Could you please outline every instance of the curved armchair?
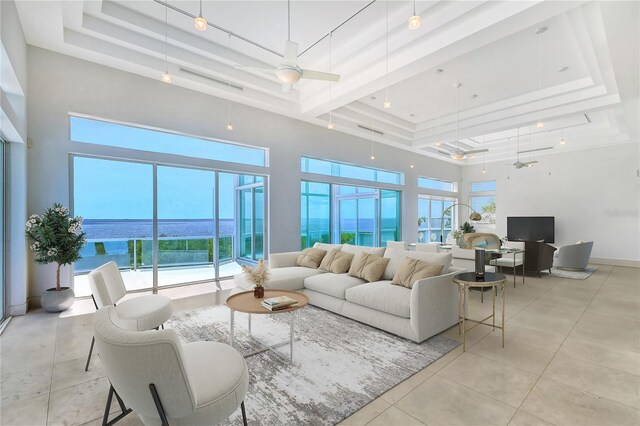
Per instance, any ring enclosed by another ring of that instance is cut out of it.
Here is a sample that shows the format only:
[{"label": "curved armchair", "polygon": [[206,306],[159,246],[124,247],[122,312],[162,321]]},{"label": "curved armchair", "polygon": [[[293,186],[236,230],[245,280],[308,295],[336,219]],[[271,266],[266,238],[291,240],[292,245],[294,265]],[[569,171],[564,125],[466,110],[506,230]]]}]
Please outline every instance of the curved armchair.
[{"label": "curved armchair", "polygon": [[[88,278],[95,307],[99,309],[106,306],[117,306],[118,315],[124,328],[135,331],[141,331],[159,328],[169,319],[173,312],[171,299],[161,295],[147,295],[139,296],[119,303],[126,294],[126,289],[117,264],[112,261],[97,268],[89,273]],[[92,355],[95,339],[92,340],[85,368],[87,372]]]},{"label": "curved armchair", "polygon": [[553,266],[559,269],[572,270],[584,270],[587,266],[593,246],[593,241],[590,242],[578,243],[561,247],[558,251]]},{"label": "curved armchair", "polygon": [[127,414],[124,409],[125,404],[138,414],[145,425],[178,425],[217,424],[226,419],[241,406],[245,426],[246,418],[244,399],[248,388],[249,378],[247,366],[243,357],[229,345],[213,342],[197,342],[182,344],[176,330],[142,331],[131,331],[124,328],[114,306],[107,306],[94,313],[93,328],[96,343],[106,375],[112,383],[102,424],[107,424],[111,401],[114,394],[123,409],[122,417]]}]

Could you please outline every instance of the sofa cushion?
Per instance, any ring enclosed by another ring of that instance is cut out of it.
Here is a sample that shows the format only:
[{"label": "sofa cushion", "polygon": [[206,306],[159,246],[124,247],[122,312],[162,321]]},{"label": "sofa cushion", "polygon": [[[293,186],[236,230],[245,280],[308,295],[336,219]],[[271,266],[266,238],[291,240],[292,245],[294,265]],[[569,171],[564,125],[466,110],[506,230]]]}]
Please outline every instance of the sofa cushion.
[{"label": "sofa cushion", "polygon": [[363,252],[357,254],[352,261],[348,274],[354,277],[361,278],[369,282],[378,281],[382,276],[389,261],[390,260],[380,256]]},{"label": "sofa cushion", "polygon": [[394,277],[400,264],[408,257],[414,259],[422,260],[431,264],[437,264],[444,265],[441,274],[448,273],[452,258],[452,253],[435,253],[394,249],[387,248],[383,256],[390,259],[382,278],[386,280],[392,280]]},{"label": "sofa cushion", "polygon": [[342,251],[339,249],[333,249],[327,253],[323,259],[320,265],[320,269],[337,274],[346,274],[350,268],[351,263],[354,256],[353,254]]},{"label": "sofa cushion", "polygon": [[318,248],[327,251],[327,252],[333,249],[340,249],[342,248],[342,244],[334,244],[315,242],[313,248]]},{"label": "sofa cushion", "polygon": [[384,247],[379,247],[357,246],[349,244],[344,244],[340,250],[356,255],[363,252],[380,256],[383,256],[385,249]]},{"label": "sofa cushion", "polygon": [[[287,267],[270,269],[270,279],[266,286],[267,288],[272,289],[291,290],[289,291],[304,289],[304,279],[308,277],[324,273],[324,271],[318,269],[314,269],[303,267],[293,266],[291,267]],[[234,281],[237,286],[246,290],[253,289],[254,285],[245,278],[245,273],[235,275]]]},{"label": "sofa cushion", "polygon": [[350,288],[366,283],[365,280],[343,273],[339,274],[333,273],[324,273],[324,274],[313,276],[305,279],[304,284],[305,288],[311,290],[345,300],[345,291]]},{"label": "sofa cushion", "polygon": [[416,281],[422,279],[436,276],[440,274],[444,266],[439,264],[431,264],[427,262],[410,258],[406,258],[399,267],[391,283],[395,285],[400,285],[411,289]]},{"label": "sofa cushion", "polygon": [[406,318],[410,318],[410,308],[411,290],[402,286],[392,285],[390,281],[386,280],[361,285],[347,289],[345,293],[347,301],[376,310],[390,314]]},{"label": "sofa cushion", "polygon": [[296,263],[297,266],[307,267],[308,268],[317,269],[327,252],[324,250],[317,248],[306,248],[298,257]]}]

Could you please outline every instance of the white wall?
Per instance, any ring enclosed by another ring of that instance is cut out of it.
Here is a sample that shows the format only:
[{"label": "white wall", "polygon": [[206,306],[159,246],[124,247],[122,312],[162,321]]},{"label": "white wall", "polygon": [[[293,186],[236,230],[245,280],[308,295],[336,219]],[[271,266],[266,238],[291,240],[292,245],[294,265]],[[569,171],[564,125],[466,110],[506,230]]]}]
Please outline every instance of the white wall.
[{"label": "white wall", "polygon": [[[159,127],[192,134],[225,139],[270,148],[271,168],[266,171],[270,176],[270,251],[275,252],[299,249],[300,239],[299,187],[302,176],[300,169],[300,155],[306,155],[406,172],[406,185],[403,194],[403,230],[405,239],[415,242],[417,225],[417,176],[421,175],[457,181],[461,170],[458,166],[376,143],[376,161],[369,161],[370,145],[369,141],[264,111],[240,105],[233,105],[233,119],[236,129],[231,133],[225,130],[227,107],[226,101],[214,97],[34,47],[29,47],[28,134],[33,143],[28,153],[28,213],[40,212],[54,202],[69,203],[68,153],[79,149],[96,154],[118,155],[175,162],[186,161],[193,165],[226,167],[211,161],[192,159],[180,160],[172,156],[130,152],[123,150],[70,143],[68,139],[68,112],[82,113],[110,119]],[[32,265],[30,295],[36,297],[53,282],[53,267]]]},{"label": "white wall", "polygon": [[639,144],[634,143],[606,148],[557,154],[536,158],[540,162],[531,168],[516,170],[511,166],[499,163],[486,164],[487,174],[481,174],[482,166],[465,167],[462,172],[463,180],[464,199],[468,200],[468,182],[497,179],[497,223],[495,229],[487,231],[506,236],[507,216],[555,216],[555,245],[560,246],[581,240],[594,241],[592,256],[593,261],[618,263],[627,260],[637,265],[640,260],[640,178],[637,174],[640,158]]},{"label": "white wall", "polygon": [[6,150],[7,162],[5,193],[6,229],[7,252],[5,258],[5,280],[8,311],[9,315],[18,315],[26,313],[27,305],[27,253],[23,227],[26,220],[26,143],[27,127],[25,96],[27,89],[27,47],[14,1],[0,1],[0,37],[1,43],[0,54],[1,60],[0,71],[0,106],[2,118],[1,124],[2,130],[11,142]]}]

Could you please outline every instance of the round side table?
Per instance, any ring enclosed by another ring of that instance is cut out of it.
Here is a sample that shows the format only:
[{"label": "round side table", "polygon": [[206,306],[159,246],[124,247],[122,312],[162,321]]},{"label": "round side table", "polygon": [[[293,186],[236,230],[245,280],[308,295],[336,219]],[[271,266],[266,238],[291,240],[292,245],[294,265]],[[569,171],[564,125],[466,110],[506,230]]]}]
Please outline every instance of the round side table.
[{"label": "round side table", "polygon": [[[453,282],[459,286],[459,334],[461,331],[463,338],[463,352],[466,351],[466,332],[472,329],[478,325],[484,325],[492,327],[494,329],[499,328],[502,332],[502,346],[504,349],[504,334],[505,324],[504,320],[505,306],[505,288],[506,276],[498,273],[485,272],[483,279],[476,278],[475,272],[465,272],[454,275]],[[480,320],[471,319],[467,317],[468,311],[468,293],[470,288],[478,288],[483,289],[487,287],[491,287],[493,306],[492,314]],[[495,312],[497,287],[500,287],[502,308],[501,313],[501,322],[500,326],[496,326],[495,321]],[[475,324],[467,330],[466,325],[467,320]],[[493,323],[486,323],[490,318]]]}]

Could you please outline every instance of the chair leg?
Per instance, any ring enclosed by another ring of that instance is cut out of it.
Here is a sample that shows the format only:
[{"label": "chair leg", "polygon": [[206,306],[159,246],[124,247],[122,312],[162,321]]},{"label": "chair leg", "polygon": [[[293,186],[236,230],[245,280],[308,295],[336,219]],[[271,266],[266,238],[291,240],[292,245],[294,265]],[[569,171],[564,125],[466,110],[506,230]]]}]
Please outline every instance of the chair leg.
[{"label": "chair leg", "polygon": [[90,346],[90,350],[88,356],[85,368],[85,373],[86,371],[87,373],[90,362],[92,356],[92,352],[94,347],[95,341],[95,337],[92,337],[92,341]]},{"label": "chair leg", "polygon": [[169,425],[168,420],[167,418],[155,386],[152,382],[149,386],[150,391],[157,410],[161,421],[162,426],[167,426]]},{"label": "chair leg", "polygon": [[[126,408],[121,398],[115,390],[112,385],[110,387],[106,405],[102,423],[102,426],[110,426],[116,423],[133,411]],[[108,419],[113,397],[114,394],[117,399],[120,406],[122,412],[116,417],[110,421]]]},{"label": "chair leg", "polygon": [[164,330],[165,329],[164,324],[161,324],[161,329]]},{"label": "chair leg", "polygon": [[247,420],[245,408],[244,401],[242,401],[241,404],[241,409],[243,422],[243,426],[247,426],[248,425]]}]

